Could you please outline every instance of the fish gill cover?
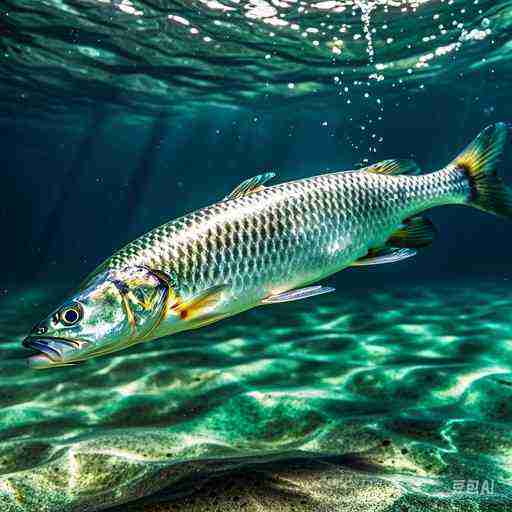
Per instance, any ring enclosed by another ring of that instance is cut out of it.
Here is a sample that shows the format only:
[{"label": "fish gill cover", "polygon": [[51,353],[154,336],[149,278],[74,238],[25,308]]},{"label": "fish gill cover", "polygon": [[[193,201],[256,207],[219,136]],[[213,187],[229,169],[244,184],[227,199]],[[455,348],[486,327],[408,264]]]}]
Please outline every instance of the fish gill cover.
[{"label": "fish gill cover", "polygon": [[[267,134],[258,131],[257,152],[279,155],[273,140],[281,129],[284,138],[299,130],[283,120],[273,131],[263,122],[266,113],[301,114],[331,133],[332,110],[342,121],[343,138],[359,161],[381,153],[395,126],[391,120],[410,105],[430,95],[418,125],[430,114],[437,119],[428,133],[433,137],[449,116],[460,116],[460,132],[443,132],[451,154],[462,141],[461,133],[476,132],[482,126],[465,126],[476,108],[479,124],[496,116],[496,105],[510,106],[512,2],[507,0],[229,1],[3,0],[0,5],[0,106],[5,138],[17,136],[14,156],[7,145],[2,149],[6,168],[20,179],[16,200],[28,206],[1,212],[9,250],[2,251],[0,342],[0,512],[72,512],[120,507],[117,510],[512,511],[512,362],[507,242],[510,225],[486,238],[479,232],[478,242],[461,240],[461,227],[450,247],[451,227],[445,222],[438,253],[430,253],[418,264],[418,283],[407,284],[405,265],[388,277],[369,272],[340,277],[337,293],[306,302],[265,307],[209,328],[151,343],[111,357],[52,371],[30,372],[23,359],[27,355],[20,341],[64,291],[34,265],[61,268],[74,257],[84,274],[91,270],[91,262],[127,239],[191,207],[193,192],[206,194],[203,169],[174,174],[171,201],[150,201],[141,191],[147,185],[141,177],[134,181],[121,213],[116,214],[117,197],[89,187],[112,180],[118,170],[96,176],[89,149],[106,139],[94,162],[107,161],[118,143],[127,152],[141,147],[136,135],[126,136],[112,116],[120,116],[129,133],[140,134],[141,126],[152,125],[149,144],[159,147],[170,119],[180,127],[206,110],[217,113],[212,126],[224,124],[219,112],[251,112],[249,124],[266,126]],[[229,154],[229,145],[219,162],[230,161],[229,171],[209,175],[221,182],[212,201],[229,191],[257,164]],[[465,279],[427,283],[428,261],[464,267]],[[31,223],[40,230],[16,244],[22,225],[17,223],[32,206]],[[66,155],[75,133],[82,133],[84,118],[93,118],[73,157]],[[502,268],[491,273],[489,265],[477,273],[477,264],[500,253]],[[435,98],[465,96],[463,108],[450,110]],[[70,171],[57,176],[65,183],[61,195],[50,189],[61,165]],[[40,155],[61,146],[52,168]],[[92,197],[94,206],[108,201],[110,209],[95,210],[80,197]],[[59,276],[67,288],[82,276]],[[208,138],[200,129],[195,135],[207,148]],[[145,166],[152,164],[152,153],[142,151]],[[28,160],[22,160],[38,142],[38,152]],[[496,222],[481,221],[481,232]],[[307,170],[309,174],[323,170],[319,165]],[[149,222],[147,210],[158,212]],[[28,130],[37,122],[41,131]]]}]

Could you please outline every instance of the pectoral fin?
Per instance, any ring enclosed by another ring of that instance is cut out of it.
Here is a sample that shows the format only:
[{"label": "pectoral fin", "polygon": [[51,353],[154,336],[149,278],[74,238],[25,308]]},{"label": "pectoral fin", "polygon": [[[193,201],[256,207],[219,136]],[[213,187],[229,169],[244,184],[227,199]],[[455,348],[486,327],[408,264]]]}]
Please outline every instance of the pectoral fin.
[{"label": "pectoral fin", "polygon": [[179,313],[182,319],[190,320],[199,316],[215,306],[222,298],[223,292],[230,286],[226,284],[222,284],[211,287],[183,302],[178,302],[172,306],[173,310]]},{"label": "pectoral fin", "polygon": [[293,290],[270,296],[262,300],[262,304],[269,304],[286,302],[299,300],[334,291],[335,289],[331,287],[326,287],[319,285]]},{"label": "pectoral fin", "polygon": [[245,196],[251,193],[259,191],[263,189],[265,183],[275,177],[275,173],[271,172],[267,172],[248,179],[244,181],[240,184],[228,195],[223,200],[227,200],[236,199]]},{"label": "pectoral fin", "polygon": [[382,248],[370,250],[367,255],[352,263],[352,266],[364,266],[384,264],[396,262],[409,258],[416,255],[417,251],[413,249],[402,249],[391,247],[384,247]]}]

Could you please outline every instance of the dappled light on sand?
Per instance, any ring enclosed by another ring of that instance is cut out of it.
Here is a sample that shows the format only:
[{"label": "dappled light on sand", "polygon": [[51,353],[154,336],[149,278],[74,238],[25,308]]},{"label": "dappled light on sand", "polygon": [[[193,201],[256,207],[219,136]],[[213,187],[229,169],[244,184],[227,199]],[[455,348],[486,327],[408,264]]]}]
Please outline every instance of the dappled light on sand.
[{"label": "dappled light on sand", "polygon": [[[512,299],[507,282],[442,284],[330,294],[312,300],[260,308],[212,327],[148,343],[110,357],[93,360],[79,366],[38,372],[26,369],[19,339],[41,307],[55,295],[40,289],[26,289],[2,299],[1,331],[4,358],[0,364],[2,419],[0,455],[0,502],[4,512],[39,510],[63,511],[82,510],[88,506],[111,506],[168,488],[180,510],[204,510],[213,493],[222,510],[237,510],[241,500],[258,510],[276,510],[277,506],[310,510],[327,510],[350,505],[350,510],[379,510],[415,504],[423,511],[442,504],[464,512],[471,502],[499,506],[510,499],[512,440],[509,426],[512,419],[512,330],[510,322]],[[479,481],[478,495],[466,486],[468,481]],[[216,481],[224,470],[230,474]]]}]

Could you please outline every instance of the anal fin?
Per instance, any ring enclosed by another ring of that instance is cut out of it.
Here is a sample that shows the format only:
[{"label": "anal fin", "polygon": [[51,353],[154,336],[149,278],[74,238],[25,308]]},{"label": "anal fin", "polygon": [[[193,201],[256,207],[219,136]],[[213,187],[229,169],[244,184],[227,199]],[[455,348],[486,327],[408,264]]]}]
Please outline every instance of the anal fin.
[{"label": "anal fin", "polygon": [[351,266],[366,266],[384,264],[396,262],[415,256],[417,251],[413,249],[390,247],[384,247],[376,249],[371,249],[367,255],[353,262]]},{"label": "anal fin", "polygon": [[278,294],[272,295],[262,300],[262,304],[269,304],[287,302],[299,300],[304,299],[318,295],[328,293],[334,291],[335,289],[331,287],[327,287],[319,285],[296,289]]},{"label": "anal fin", "polygon": [[393,247],[410,248],[419,248],[429,246],[437,234],[437,231],[431,221],[425,217],[421,216],[415,216],[405,220],[402,224],[390,237],[387,242],[388,245]]}]

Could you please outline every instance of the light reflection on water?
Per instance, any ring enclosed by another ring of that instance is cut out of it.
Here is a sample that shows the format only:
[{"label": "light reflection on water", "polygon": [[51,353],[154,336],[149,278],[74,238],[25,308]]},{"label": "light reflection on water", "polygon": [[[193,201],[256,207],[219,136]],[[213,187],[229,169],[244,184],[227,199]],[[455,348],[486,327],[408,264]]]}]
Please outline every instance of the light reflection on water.
[{"label": "light reflection on water", "polygon": [[[17,105],[38,110],[45,102],[57,112],[65,111],[72,104],[87,105],[98,102],[130,109],[135,113],[172,112],[210,105],[276,107],[286,100],[310,109],[336,97],[345,105],[364,99],[379,113],[384,97],[453,82],[453,86],[464,88],[472,74],[479,71],[493,73],[496,68],[507,70],[512,18],[508,2],[491,0],[434,0],[272,1],[196,0],[192,2],[147,2],[140,0],[57,0],[29,4],[15,0],[6,0],[3,4],[3,66],[8,73],[0,81],[6,107]],[[55,100],[68,96],[69,106]],[[77,86],[86,94],[76,96]]]}]

